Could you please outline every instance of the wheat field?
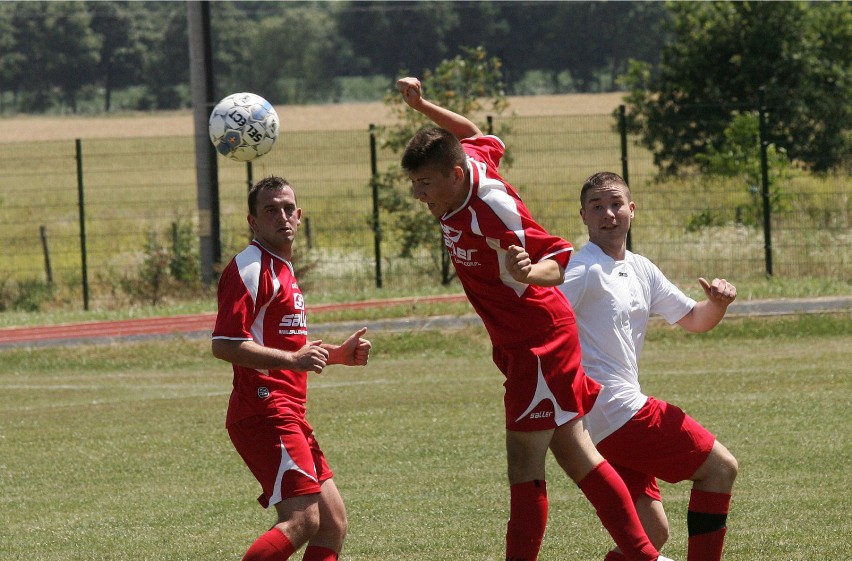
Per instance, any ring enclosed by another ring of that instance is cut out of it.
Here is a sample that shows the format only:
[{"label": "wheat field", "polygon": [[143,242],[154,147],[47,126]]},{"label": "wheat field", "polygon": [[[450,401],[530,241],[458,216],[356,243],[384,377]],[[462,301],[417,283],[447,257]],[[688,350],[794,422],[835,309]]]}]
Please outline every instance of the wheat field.
[{"label": "wheat field", "polygon": [[[126,138],[193,135],[192,110],[177,111],[141,112],[126,112],[97,116],[71,115],[22,115],[3,119],[4,135],[0,139],[0,143],[26,141],[48,141],[81,138]],[[393,122],[388,108],[380,102],[312,105],[275,105],[281,119],[282,131],[364,130],[371,124],[389,124]],[[577,94],[509,97],[509,111],[521,116],[543,116],[607,114],[620,105],[623,93]]]}]

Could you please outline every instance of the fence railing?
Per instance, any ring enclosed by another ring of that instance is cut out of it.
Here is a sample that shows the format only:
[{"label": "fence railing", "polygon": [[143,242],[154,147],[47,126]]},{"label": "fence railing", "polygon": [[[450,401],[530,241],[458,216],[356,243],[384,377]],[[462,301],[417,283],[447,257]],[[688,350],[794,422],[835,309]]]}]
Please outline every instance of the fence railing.
[{"label": "fence railing", "polygon": [[[674,279],[688,280],[709,275],[737,279],[761,277],[851,279],[848,177],[821,178],[798,172],[773,185],[752,185],[739,178],[719,178],[694,172],[659,182],[651,155],[632,138],[612,115],[494,118],[495,128],[507,125],[511,165],[500,171],[519,191],[539,223],[580,247],[588,237],[579,216],[579,189],[586,177],[603,169],[627,175],[638,210],[630,238],[632,248],[653,260]],[[112,307],[140,299],[155,302],[179,292],[193,277],[186,264],[197,267],[198,249],[194,149],[192,137],[155,138],[0,144],[0,310],[46,297],[72,305]],[[387,215],[378,207],[372,179],[376,173],[398,163],[398,155],[380,148],[370,130],[283,132],[272,152],[247,167],[226,159],[219,160],[220,229],[224,262],[247,243],[246,194],[250,181],[272,173],[286,177],[295,187],[304,222],[296,244],[307,291],[353,296],[381,287],[399,292],[441,282],[441,243],[437,226],[435,248],[402,259],[394,233],[381,227]]]}]

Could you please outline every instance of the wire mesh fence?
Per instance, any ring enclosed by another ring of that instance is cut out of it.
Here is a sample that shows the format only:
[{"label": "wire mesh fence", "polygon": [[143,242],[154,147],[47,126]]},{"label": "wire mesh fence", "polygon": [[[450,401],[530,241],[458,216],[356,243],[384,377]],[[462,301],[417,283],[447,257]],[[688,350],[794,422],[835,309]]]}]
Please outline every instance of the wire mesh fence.
[{"label": "wire mesh fence", "polygon": [[[84,289],[90,294],[92,307],[113,307],[137,300],[155,302],[197,287],[198,221],[193,137],[155,138],[0,144],[0,308],[23,307],[46,296],[78,306]],[[774,276],[793,279],[818,278],[837,280],[852,278],[852,260],[850,256],[849,187],[847,176],[817,177],[803,172],[789,174],[773,186],[772,230],[768,245],[761,222],[763,201],[753,185],[739,177],[717,177],[689,171],[673,179],[659,180],[652,156],[631,137],[624,142],[613,115],[496,118],[496,130],[507,130],[508,157],[501,173],[519,192],[540,224],[580,247],[588,238],[579,215],[579,190],[585,178],[597,171],[627,172],[637,208],[630,247],[655,261],[674,281],[709,275],[737,279],[761,277],[767,274],[767,257],[771,254]],[[306,289],[331,296],[354,297],[379,285],[396,293],[421,289],[427,283],[440,283],[441,235],[436,224],[434,247],[403,258],[392,232],[374,227],[370,130],[284,132],[272,152],[248,166],[221,158],[218,163],[222,261],[226,261],[247,243],[246,194],[251,181],[270,174],[284,176],[294,186],[304,217],[296,248]],[[374,156],[380,172],[398,163],[399,155],[380,148]],[[388,218],[382,210],[379,225]]]}]

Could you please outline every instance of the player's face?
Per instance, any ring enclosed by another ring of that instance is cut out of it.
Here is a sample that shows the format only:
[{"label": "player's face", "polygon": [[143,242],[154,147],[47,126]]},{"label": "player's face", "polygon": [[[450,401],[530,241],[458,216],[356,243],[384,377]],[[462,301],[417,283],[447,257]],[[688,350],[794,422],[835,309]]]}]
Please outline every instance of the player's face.
[{"label": "player's face", "polygon": [[581,210],[581,215],[588,228],[590,241],[605,249],[613,244],[624,244],[634,213],[635,203],[630,201],[627,189],[621,185],[594,188],[587,192],[585,202]]},{"label": "player's face", "polygon": [[463,169],[459,166],[455,166],[448,175],[434,166],[425,166],[408,174],[412,184],[412,197],[425,204],[433,216],[440,218],[445,214],[462,206],[467,198],[468,190]]},{"label": "player's face", "polygon": [[258,193],[257,204],[257,216],[248,215],[248,220],[256,239],[268,249],[284,257],[289,258],[289,253],[299,225],[301,216],[301,209],[297,207],[295,195],[290,186],[283,189],[277,190],[264,189]]}]

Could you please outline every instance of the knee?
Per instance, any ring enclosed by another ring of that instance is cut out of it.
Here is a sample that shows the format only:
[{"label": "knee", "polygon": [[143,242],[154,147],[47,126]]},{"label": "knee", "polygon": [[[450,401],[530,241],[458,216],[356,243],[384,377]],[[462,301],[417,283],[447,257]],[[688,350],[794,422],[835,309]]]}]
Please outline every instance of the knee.
[{"label": "knee", "polygon": [[321,521],[321,527],[329,533],[337,537],[342,543],[348,532],[348,519],[345,510],[338,512],[334,512],[326,519]]},{"label": "knee", "polygon": [[725,450],[725,452],[720,459],[718,470],[720,480],[730,489],[732,489],[738,474],[738,461],[729,451]]},{"label": "knee", "polygon": [[708,458],[696,473],[692,480],[698,484],[700,484],[700,488],[710,491],[730,493],[732,489],[738,473],[738,463],[735,457],[723,446],[717,442]]}]

